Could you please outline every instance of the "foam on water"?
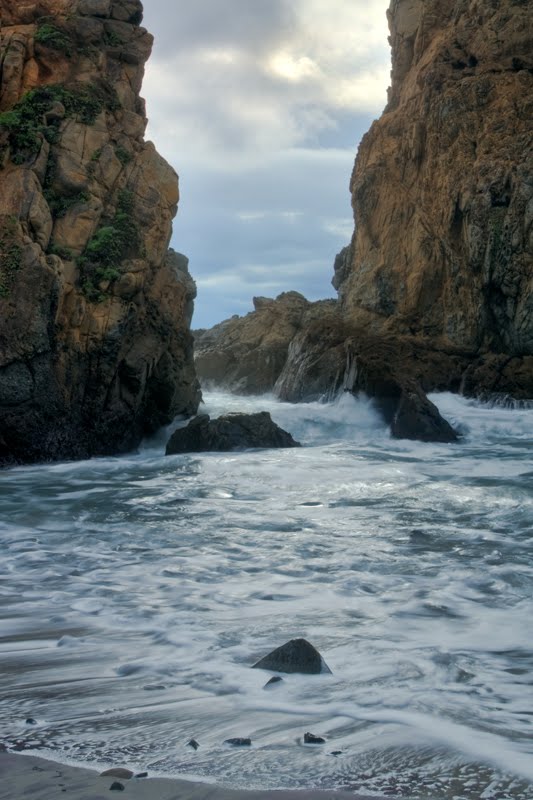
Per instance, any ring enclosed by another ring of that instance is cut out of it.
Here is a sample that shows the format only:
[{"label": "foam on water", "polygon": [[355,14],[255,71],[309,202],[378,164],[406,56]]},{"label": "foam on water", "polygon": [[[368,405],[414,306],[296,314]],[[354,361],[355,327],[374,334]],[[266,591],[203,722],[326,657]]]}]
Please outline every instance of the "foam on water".
[{"label": "foam on water", "polygon": [[[272,397],[244,398],[209,392],[204,409],[213,416],[228,410],[266,410],[304,445],[301,449],[163,457],[167,430],[129,457],[13,469],[0,474],[0,586],[1,652],[0,699],[4,742],[41,747],[60,759],[124,763],[163,774],[193,774],[230,785],[268,787],[328,786],[417,798],[529,800],[533,797],[533,647],[531,643],[533,592],[531,455],[533,410],[478,403],[447,394],[431,398],[464,435],[460,445],[426,444],[393,440],[369,401],[343,395],[333,404],[281,404]],[[284,640],[303,635],[322,650],[333,676],[288,676],[269,693],[262,689],[269,675],[249,666]],[[223,740],[236,736],[252,736],[252,750],[229,750]],[[327,737],[327,746],[304,746],[303,735],[308,730]],[[192,736],[202,744],[196,753],[185,745]]]}]

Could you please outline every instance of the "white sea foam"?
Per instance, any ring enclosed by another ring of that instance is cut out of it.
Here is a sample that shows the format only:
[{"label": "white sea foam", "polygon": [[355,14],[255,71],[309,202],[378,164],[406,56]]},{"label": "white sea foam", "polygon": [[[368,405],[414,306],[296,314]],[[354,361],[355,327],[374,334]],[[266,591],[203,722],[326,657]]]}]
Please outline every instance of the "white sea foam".
[{"label": "white sea foam", "polygon": [[[229,410],[266,410],[303,445],[301,449],[163,457],[166,431],[128,457],[13,469],[2,473],[0,484],[1,715],[5,742],[24,737],[63,758],[93,762],[116,760],[165,774],[190,772],[236,786],[338,786],[378,793],[401,791],[409,797],[529,800],[533,797],[531,709],[533,585],[532,410],[495,407],[446,394],[431,397],[445,415],[465,433],[459,445],[394,441],[369,399],[341,395],[334,403],[284,404],[271,397],[243,398],[209,392],[204,409],[213,416]],[[322,650],[333,676],[288,676],[269,693],[262,691],[269,675],[249,666],[286,639],[304,635]],[[252,751],[228,750],[222,743],[232,736],[252,736]],[[327,737],[326,747],[302,746],[306,729]],[[202,744],[196,753],[184,745],[193,736]],[[23,724],[29,716],[39,721],[35,730]]]}]

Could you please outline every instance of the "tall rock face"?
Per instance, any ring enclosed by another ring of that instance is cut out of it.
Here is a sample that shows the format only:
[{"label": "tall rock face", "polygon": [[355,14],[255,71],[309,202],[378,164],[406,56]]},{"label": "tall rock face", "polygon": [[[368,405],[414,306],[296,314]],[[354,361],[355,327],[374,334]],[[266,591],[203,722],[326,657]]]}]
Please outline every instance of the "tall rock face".
[{"label": "tall rock face", "polygon": [[[284,400],[300,400],[337,390],[364,391],[375,399],[394,436],[451,442],[458,437],[425,396],[428,391],[461,391],[470,396],[533,399],[533,5],[531,0],[392,0],[388,14],[392,49],[392,81],[387,109],[362,140],[350,184],[356,227],[352,242],[335,259],[333,283],[339,294],[339,303],[304,312],[290,340],[284,342],[285,363],[271,387]],[[218,348],[236,353],[252,320],[257,341],[271,329],[271,321],[256,311],[249,321],[233,321],[230,329],[219,326]],[[268,347],[260,355],[266,361]]]},{"label": "tall rock face", "polygon": [[[336,274],[343,317],[355,327],[379,335],[413,335],[435,349],[458,349],[469,355],[498,354],[525,359],[533,354],[533,7],[528,0],[392,0],[388,14],[392,49],[392,81],[387,109],[362,140],[352,177],[351,188],[356,227],[348,260]],[[529,374],[533,373],[533,362],[529,359]]]},{"label": "tall rock face", "polygon": [[0,462],[84,457],[125,451],[178,414],[190,415],[196,411],[200,396],[192,359],[192,340],[189,330],[195,286],[187,271],[187,259],[167,249],[179,197],[177,175],[144,137],[146,122],[144,103],[139,95],[145,63],[151,52],[152,36],[140,26],[143,8],[139,0],[3,0],[0,18]]}]

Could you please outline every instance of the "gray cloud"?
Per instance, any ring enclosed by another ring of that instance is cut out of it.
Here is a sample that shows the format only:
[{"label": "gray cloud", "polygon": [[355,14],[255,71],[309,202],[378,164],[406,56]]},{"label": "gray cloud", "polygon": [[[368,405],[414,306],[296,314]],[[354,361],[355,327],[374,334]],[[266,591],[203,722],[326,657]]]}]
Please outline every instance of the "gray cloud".
[{"label": "gray cloud", "polygon": [[384,103],[389,63],[385,21],[386,0],[234,0],[196,0],[195,5],[175,7],[164,0],[145,0],[145,24],[157,38],[144,85],[150,119],[149,134],[181,175],[182,200],[173,238],[174,247],[187,253],[200,289],[194,325],[205,325],[250,308],[252,295],[277,293],[293,288],[312,298],[333,294],[330,285],[333,257],[350,236],[351,212],[347,187],[358,141]]},{"label": "gray cloud", "polygon": [[265,50],[278,41],[283,32],[290,33],[295,24],[293,5],[285,0],[197,0],[193,3],[177,4],[164,0],[144,0],[144,23],[157,38],[156,59],[171,59],[181,52],[191,52],[198,48],[215,49],[222,47],[233,46],[257,53]]}]

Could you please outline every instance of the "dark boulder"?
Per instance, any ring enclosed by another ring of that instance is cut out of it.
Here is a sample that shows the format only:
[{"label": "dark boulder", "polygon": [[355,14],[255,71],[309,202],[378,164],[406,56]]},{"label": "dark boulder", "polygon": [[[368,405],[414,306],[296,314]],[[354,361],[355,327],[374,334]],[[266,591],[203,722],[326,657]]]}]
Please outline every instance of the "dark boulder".
[{"label": "dark boulder", "polygon": [[307,731],[304,735],[304,743],[313,745],[322,744],[326,743],[326,741],[323,737],[317,736],[314,734]]},{"label": "dark boulder", "polygon": [[230,745],[232,747],[249,747],[253,744],[250,738],[236,737],[234,738],[230,738],[224,741],[224,744]]},{"label": "dark boulder", "polygon": [[112,777],[119,778],[125,780],[131,779],[135,774],[130,770],[122,768],[112,768],[105,771],[100,774],[101,777]]},{"label": "dark boulder", "polygon": [[427,442],[440,442],[444,443],[457,442],[459,437],[457,433],[452,427],[441,415],[438,409],[426,396],[418,386],[411,386],[403,389],[397,408],[391,423],[391,433],[396,438],[416,440]]},{"label": "dark boulder", "polygon": [[272,671],[287,673],[314,674],[331,673],[331,671],[318,651],[306,639],[293,639],[276,649],[256,663],[251,667]]},{"label": "dark boulder", "polygon": [[200,415],[190,421],[187,426],[176,431],[168,442],[166,450],[167,455],[192,452],[225,451],[253,448],[275,448],[298,447],[299,445],[290,434],[279,427],[272,419],[268,412],[259,412],[253,414],[231,413],[212,421],[208,415]]}]

